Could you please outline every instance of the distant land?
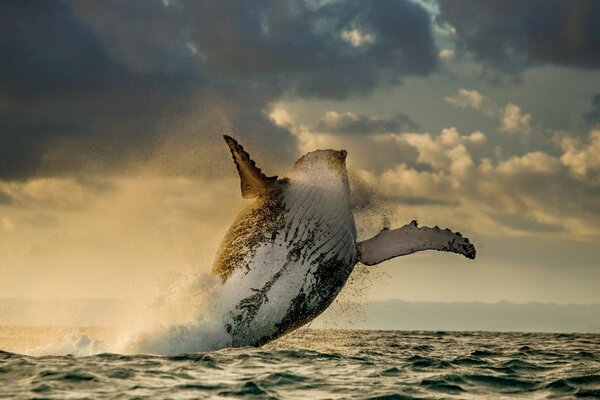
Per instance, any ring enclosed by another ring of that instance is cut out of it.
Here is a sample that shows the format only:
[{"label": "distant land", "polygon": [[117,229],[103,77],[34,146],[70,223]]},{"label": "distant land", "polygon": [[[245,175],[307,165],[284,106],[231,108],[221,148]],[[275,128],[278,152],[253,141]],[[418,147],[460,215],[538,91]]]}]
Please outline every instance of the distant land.
[{"label": "distant land", "polygon": [[536,302],[521,304],[506,302],[491,303],[471,302],[410,302],[399,300],[388,300],[368,303],[334,303],[312,326],[321,328],[402,330],[449,331],[541,332],[580,333],[600,333],[600,304],[582,305],[573,304],[563,305]]},{"label": "distant land", "polygon": [[[445,303],[437,302],[410,302],[399,300],[388,300],[366,303],[352,303],[336,302],[309,326],[315,328],[405,330],[424,330],[481,331],[560,332],[600,333],[600,304],[584,305],[561,305],[545,303],[533,303],[517,304],[508,302],[490,303],[468,302]],[[46,300],[11,298],[0,299],[0,326],[45,326],[114,327],[122,326],[140,313],[140,305],[119,299],[92,299]]]}]

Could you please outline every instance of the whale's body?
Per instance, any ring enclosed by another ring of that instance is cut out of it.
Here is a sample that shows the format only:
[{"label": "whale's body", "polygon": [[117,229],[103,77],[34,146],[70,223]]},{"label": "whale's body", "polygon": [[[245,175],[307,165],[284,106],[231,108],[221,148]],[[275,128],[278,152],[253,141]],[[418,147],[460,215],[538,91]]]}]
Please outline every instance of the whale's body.
[{"label": "whale's body", "polygon": [[[223,324],[231,337],[230,346],[254,346],[261,345],[303,325],[313,319],[326,309],[340,292],[358,261],[370,264],[379,263],[378,254],[383,252],[377,247],[383,239],[377,237],[357,246],[355,224],[351,207],[350,192],[345,164],[346,151],[320,150],[310,153],[298,160],[286,178],[266,177],[255,165],[243,148],[232,138],[226,137],[240,174],[243,197],[254,199],[239,215],[224,238],[213,266],[213,272],[221,278],[226,300]],[[404,226],[403,235],[424,231],[415,224]],[[441,250],[456,251],[452,242],[449,248],[437,248]],[[361,253],[374,253],[367,260]],[[403,254],[420,250],[411,248]]]}]

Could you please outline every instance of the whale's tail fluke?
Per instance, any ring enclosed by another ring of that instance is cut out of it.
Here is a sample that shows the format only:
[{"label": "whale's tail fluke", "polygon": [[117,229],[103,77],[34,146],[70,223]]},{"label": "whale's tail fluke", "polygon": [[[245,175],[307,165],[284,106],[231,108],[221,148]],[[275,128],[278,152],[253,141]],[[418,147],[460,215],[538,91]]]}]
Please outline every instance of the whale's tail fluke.
[{"label": "whale's tail fluke", "polygon": [[371,239],[357,243],[357,249],[360,262],[366,265],[374,265],[392,258],[424,250],[431,250],[446,251],[461,254],[470,259],[474,259],[476,254],[475,248],[468,238],[464,237],[459,233],[446,229],[423,227],[418,227],[416,220],[397,229],[392,230],[386,229],[383,230]]}]

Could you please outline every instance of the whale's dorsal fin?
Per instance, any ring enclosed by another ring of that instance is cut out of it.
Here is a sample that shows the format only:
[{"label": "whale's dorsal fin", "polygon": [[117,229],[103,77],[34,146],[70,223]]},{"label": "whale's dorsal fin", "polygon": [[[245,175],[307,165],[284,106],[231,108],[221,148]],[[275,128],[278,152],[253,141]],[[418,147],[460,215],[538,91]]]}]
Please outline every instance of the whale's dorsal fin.
[{"label": "whale's dorsal fin", "polygon": [[241,180],[241,187],[242,197],[247,198],[252,198],[262,195],[271,191],[277,187],[277,176],[268,177],[257,167],[255,162],[239,143],[230,136],[224,135],[225,140],[230,149]]}]

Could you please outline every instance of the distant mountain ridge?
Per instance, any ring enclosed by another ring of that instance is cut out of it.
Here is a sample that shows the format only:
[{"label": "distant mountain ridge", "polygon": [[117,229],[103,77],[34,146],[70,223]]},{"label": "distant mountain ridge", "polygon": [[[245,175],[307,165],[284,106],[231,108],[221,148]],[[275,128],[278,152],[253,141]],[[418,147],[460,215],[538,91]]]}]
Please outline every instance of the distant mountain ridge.
[{"label": "distant mountain ridge", "polygon": [[337,328],[400,330],[431,330],[521,332],[600,333],[600,304],[581,305],[577,304],[562,305],[550,303],[541,303],[535,302],[520,304],[503,301],[498,303],[460,302],[443,303],[439,302],[410,302],[399,300],[388,300],[366,303],[334,303],[313,326]]},{"label": "distant mountain ridge", "polygon": [[[600,333],[600,304],[580,305],[576,304],[562,305],[547,303],[533,303],[519,304],[507,302],[491,303],[467,302],[463,303],[419,302],[411,302],[400,300],[387,300],[365,303],[335,302],[325,313],[314,321],[310,326],[314,328],[405,330],[499,331],[538,332],[563,332]],[[121,299],[56,299],[46,300],[11,298],[0,299],[0,326],[122,326],[141,310],[141,304]]]}]

